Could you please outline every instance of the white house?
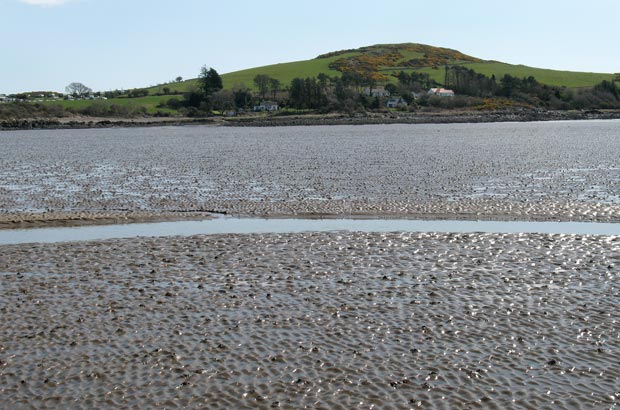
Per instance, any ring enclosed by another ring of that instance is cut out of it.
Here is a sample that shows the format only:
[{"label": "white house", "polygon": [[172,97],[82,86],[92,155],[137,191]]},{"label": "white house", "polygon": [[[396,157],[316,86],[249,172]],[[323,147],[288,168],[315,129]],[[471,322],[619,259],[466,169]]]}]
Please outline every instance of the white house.
[{"label": "white house", "polygon": [[278,105],[277,102],[269,101],[264,101],[259,105],[254,107],[254,111],[270,111],[268,112],[280,110]]},{"label": "white house", "polygon": [[429,95],[435,95],[441,97],[454,97],[455,95],[454,91],[448,89],[440,88],[431,88],[428,92]]},{"label": "white house", "polygon": [[386,107],[389,108],[396,108],[407,107],[407,103],[402,97],[398,96],[395,96],[391,98],[386,102]]},{"label": "white house", "polygon": [[363,91],[363,92],[366,96],[377,97],[386,97],[390,96],[390,92],[383,87],[385,86],[377,86],[375,87],[365,87]]},{"label": "white house", "polygon": [[7,96],[4,94],[0,94],[0,102],[7,102],[8,100]]}]

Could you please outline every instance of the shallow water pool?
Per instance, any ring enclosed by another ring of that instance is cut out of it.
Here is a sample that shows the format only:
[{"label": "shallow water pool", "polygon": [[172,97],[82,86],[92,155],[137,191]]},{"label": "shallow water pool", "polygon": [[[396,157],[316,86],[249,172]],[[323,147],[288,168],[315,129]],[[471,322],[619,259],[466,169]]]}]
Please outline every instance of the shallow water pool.
[{"label": "shallow water pool", "polygon": [[119,238],[185,236],[204,234],[293,233],[300,232],[354,231],[371,232],[452,232],[517,233],[578,234],[591,235],[620,235],[620,223],[566,222],[483,221],[443,220],[375,219],[276,219],[222,217],[214,219],[199,221],[184,221],[73,227],[18,229],[0,231],[0,244],[38,243],[48,243],[112,239]]}]

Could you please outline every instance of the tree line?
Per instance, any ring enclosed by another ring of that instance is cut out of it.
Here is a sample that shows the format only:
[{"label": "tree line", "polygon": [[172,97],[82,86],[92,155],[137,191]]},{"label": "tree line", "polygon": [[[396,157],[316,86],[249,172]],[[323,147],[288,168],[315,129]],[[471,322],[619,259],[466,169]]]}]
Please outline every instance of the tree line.
[{"label": "tree line", "polygon": [[[381,86],[393,96],[397,95],[406,102],[399,109],[414,110],[426,107],[451,108],[473,107],[478,108],[497,108],[503,106],[518,105],[528,107],[540,107],[557,110],[580,109],[620,109],[620,88],[616,80],[604,81],[592,87],[573,89],[542,84],[532,76],[521,78],[507,74],[500,78],[485,75],[463,66],[444,66],[444,82],[440,84],[427,73],[412,71],[392,72],[392,82],[380,82],[354,71],[345,71],[339,76],[329,76],[322,73],[314,77],[296,77],[288,84],[282,84],[279,80],[264,74],[257,74],[253,80],[254,90],[238,85],[230,89],[224,89],[222,78],[214,68],[203,66],[198,77],[197,86],[160,104],[157,108],[170,108],[188,116],[208,116],[215,112],[232,112],[251,109],[267,98],[277,102],[279,106],[300,112],[311,110],[319,113],[340,112],[352,113],[370,110],[385,110],[386,97],[372,97],[365,91]],[[115,115],[132,115],[116,105],[113,109],[97,103],[90,111],[98,116]],[[445,87],[455,91],[456,98],[444,98],[427,94],[428,89],[436,87]],[[93,91],[79,83],[71,83],[65,91],[74,95],[83,95]],[[122,94],[131,97],[141,97],[149,94],[147,89],[134,89]],[[108,98],[118,97],[119,91],[111,91],[104,94]]]},{"label": "tree line", "polygon": [[456,92],[465,95],[489,98],[498,97],[533,106],[560,110],[575,109],[611,109],[620,108],[620,88],[615,80],[603,81],[595,86],[578,89],[572,89],[565,87],[551,86],[540,83],[535,77],[531,76],[520,78],[506,74],[498,80],[494,76],[488,77],[461,66],[446,67],[446,84]]},{"label": "tree line", "polygon": [[[425,107],[456,108],[489,106],[489,101],[495,102],[490,106],[515,105],[561,110],[576,109],[595,109],[620,108],[620,88],[616,81],[604,81],[592,87],[577,89],[544,85],[531,76],[521,78],[507,74],[498,79],[494,76],[487,76],[462,66],[445,66],[444,84],[439,83],[426,73],[401,71],[391,75],[395,80],[382,86],[392,95],[398,95],[408,104],[406,109],[413,110]],[[168,103],[168,107],[183,110],[190,115],[207,115],[213,111],[248,109],[266,98],[274,99],[282,107],[297,110],[312,110],[320,113],[337,112],[349,112],[385,109],[385,98],[368,96],[362,89],[377,87],[377,82],[353,72],[346,72],[339,76],[331,77],[323,73],[315,77],[295,78],[287,85],[283,85],[277,80],[263,74],[258,75],[253,79],[256,92],[241,86],[235,87],[231,90],[223,90],[221,78],[214,69],[203,67],[199,77],[199,88],[186,93],[183,100],[174,99]],[[454,90],[457,95],[453,98],[444,98],[426,94],[429,89],[442,86]]]}]

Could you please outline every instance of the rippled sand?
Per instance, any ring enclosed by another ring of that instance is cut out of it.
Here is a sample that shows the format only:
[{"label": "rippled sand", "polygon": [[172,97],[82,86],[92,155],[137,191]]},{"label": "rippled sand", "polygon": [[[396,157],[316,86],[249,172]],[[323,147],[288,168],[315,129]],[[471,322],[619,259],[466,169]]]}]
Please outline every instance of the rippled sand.
[{"label": "rippled sand", "polygon": [[364,408],[398,409],[407,408],[612,408],[620,398],[620,316],[616,305],[619,298],[620,238],[553,235],[310,233],[302,234],[229,235],[141,239],[47,245],[14,245],[0,247],[0,407],[165,408]]},{"label": "rippled sand", "polygon": [[617,137],[619,121],[574,121],[548,123],[358,126],[257,128],[173,127],[134,129],[27,131],[0,133],[0,222],[49,211],[53,213],[84,213],[91,215],[130,212],[214,211],[247,215],[370,215],[426,218],[620,221],[620,141]]},{"label": "rippled sand", "polygon": [[[620,332],[616,305],[619,295],[620,238],[555,235],[310,233],[302,234],[226,235],[120,240],[78,243],[0,246],[0,408],[352,408],[400,409],[405,408],[614,408],[620,397]],[[617,121],[561,123],[223,129],[210,127],[2,132],[0,138],[0,228],[202,217],[206,210],[245,215],[368,216],[421,218],[620,221],[620,144]]]}]

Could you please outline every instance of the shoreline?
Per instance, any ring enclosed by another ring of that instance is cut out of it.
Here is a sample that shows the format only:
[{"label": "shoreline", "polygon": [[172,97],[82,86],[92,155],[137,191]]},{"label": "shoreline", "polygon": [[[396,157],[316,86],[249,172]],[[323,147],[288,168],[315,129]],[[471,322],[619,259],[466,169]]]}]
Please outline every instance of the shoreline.
[{"label": "shoreline", "polygon": [[323,115],[307,114],[281,116],[275,115],[256,117],[213,117],[199,118],[177,117],[152,117],[128,119],[124,118],[73,117],[52,119],[46,118],[0,120],[0,131],[23,130],[114,128],[202,125],[237,127],[312,126],[319,125],[376,125],[399,124],[454,124],[508,122],[535,122],[577,120],[605,120],[620,119],[620,110],[555,111],[536,109],[522,110],[504,110],[483,112],[479,111],[446,111],[407,113],[401,112],[379,113],[368,113],[355,115],[337,114],[327,114]]},{"label": "shoreline", "polygon": [[53,212],[35,213],[30,212],[22,213],[0,213],[0,230],[11,229],[49,228],[54,227],[75,227],[101,225],[113,225],[141,223],[201,220],[213,219],[214,212],[183,211],[151,212],[132,211],[112,212],[84,211],[51,211]]},{"label": "shoreline", "polygon": [[485,112],[475,111],[447,111],[416,113],[403,113],[399,112],[383,113],[375,113],[359,116],[338,115],[308,116],[301,115],[297,116],[275,116],[260,118],[244,118],[229,120],[222,125],[243,127],[245,126],[258,127],[331,125],[379,125],[402,124],[464,124],[510,122],[537,122],[575,120],[607,120],[620,119],[620,110],[608,111],[551,111],[532,109],[534,110],[505,110]]}]

